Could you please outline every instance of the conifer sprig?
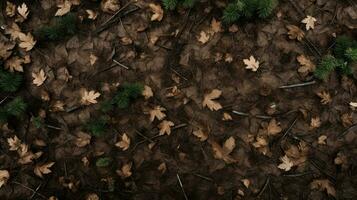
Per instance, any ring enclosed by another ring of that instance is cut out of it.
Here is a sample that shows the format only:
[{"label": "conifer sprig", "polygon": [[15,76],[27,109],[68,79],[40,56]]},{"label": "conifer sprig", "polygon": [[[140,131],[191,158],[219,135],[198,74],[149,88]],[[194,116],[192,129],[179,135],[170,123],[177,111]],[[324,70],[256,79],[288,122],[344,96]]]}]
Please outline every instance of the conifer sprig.
[{"label": "conifer sprig", "polygon": [[13,73],[0,69],[0,91],[5,92],[14,92],[18,90],[21,84],[22,80],[22,76],[16,73]]},{"label": "conifer sprig", "polygon": [[27,107],[27,105],[22,98],[18,97],[16,97],[16,98],[9,102],[4,106],[0,108],[0,122],[6,122],[9,117],[20,117],[25,111]]}]

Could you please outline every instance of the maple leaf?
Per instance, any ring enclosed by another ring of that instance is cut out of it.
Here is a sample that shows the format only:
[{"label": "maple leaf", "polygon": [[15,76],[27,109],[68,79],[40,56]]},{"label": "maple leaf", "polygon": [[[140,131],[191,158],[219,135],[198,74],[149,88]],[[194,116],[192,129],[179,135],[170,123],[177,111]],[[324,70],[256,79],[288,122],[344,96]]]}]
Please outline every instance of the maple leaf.
[{"label": "maple leaf", "polygon": [[70,12],[72,4],[69,0],[66,0],[62,3],[64,4],[60,4],[56,7],[60,8],[56,11],[55,16],[62,16],[68,13],[69,12]]},{"label": "maple leaf", "polygon": [[14,48],[15,44],[10,43],[6,43],[2,41],[0,41],[0,59],[6,60],[9,56],[10,58],[11,52],[12,54],[11,50]]},{"label": "maple leaf", "polygon": [[10,145],[9,151],[17,151],[19,149],[21,144],[21,141],[16,135],[12,138],[8,138],[7,140],[9,147]]},{"label": "maple leaf", "polygon": [[92,10],[88,9],[87,8],[86,12],[88,15],[88,19],[95,20],[96,19],[98,14],[96,14],[98,13]]},{"label": "maple leaf", "polygon": [[131,141],[129,137],[128,137],[126,133],[124,133],[121,137],[121,141],[117,142],[115,145],[115,146],[121,148],[123,151],[127,150],[130,146],[130,141]]},{"label": "maple leaf", "polygon": [[256,72],[258,70],[259,66],[259,61],[258,61],[253,57],[255,56],[250,56],[250,58],[248,59],[244,59],[243,61],[246,66],[246,69],[250,69],[254,72]]},{"label": "maple leaf", "polygon": [[320,102],[324,105],[329,104],[332,100],[332,99],[329,93],[325,91],[323,91],[316,94],[321,98],[321,101]]},{"label": "maple leaf", "polygon": [[20,34],[24,34],[21,31],[20,27],[15,23],[13,22],[11,25],[11,26],[6,27],[5,32],[5,34],[9,34],[11,38],[11,40],[14,40],[18,38]]},{"label": "maple leaf", "polygon": [[168,135],[172,134],[171,133],[171,127],[175,125],[174,124],[172,121],[165,120],[161,122],[158,126],[159,130],[160,128],[159,135],[164,135],[166,133]]},{"label": "maple leaf", "polygon": [[76,134],[77,137],[75,141],[76,146],[80,147],[84,147],[89,144],[90,144],[91,139],[91,135],[88,134],[81,131]]},{"label": "maple leaf", "polygon": [[97,102],[97,100],[96,100],[101,94],[93,90],[89,91],[85,90],[82,97],[81,102],[81,103],[85,105],[96,104]]},{"label": "maple leaf", "polygon": [[216,111],[222,109],[222,106],[217,102],[213,100],[216,99],[220,97],[222,93],[221,90],[215,89],[213,89],[210,93],[205,95],[202,103],[203,107],[207,107],[212,111]]},{"label": "maple leaf", "polygon": [[149,86],[145,85],[144,88],[143,93],[142,91],[142,95],[143,95],[145,99],[148,99],[153,96],[153,92],[151,88]]},{"label": "maple leaf", "polygon": [[307,73],[315,71],[316,65],[310,60],[305,56],[303,55],[301,55],[297,57],[297,60],[300,64],[301,65],[299,69],[298,70],[299,73]]},{"label": "maple leaf", "polygon": [[50,162],[45,164],[40,165],[36,165],[34,169],[34,172],[38,177],[43,178],[44,173],[45,174],[48,174],[52,172],[49,168],[53,166],[56,163],[54,162]]},{"label": "maple leaf", "polygon": [[5,12],[6,10],[6,15],[10,17],[13,17],[16,13],[16,5],[8,1],[6,3],[6,8]]},{"label": "maple leaf", "polygon": [[32,73],[33,80],[33,84],[37,86],[41,86],[47,78],[43,69],[41,69],[39,73]]},{"label": "maple leaf", "polygon": [[132,174],[131,170],[132,164],[133,163],[126,163],[128,164],[124,164],[121,168],[120,170],[116,170],[116,172],[120,177],[124,179],[125,178],[127,178],[131,176]]},{"label": "maple leaf", "polygon": [[332,185],[330,181],[326,179],[322,179],[318,180],[314,180],[310,185],[312,190],[313,189],[317,189],[321,191],[326,190],[327,194],[335,197],[336,196],[336,192],[334,187]]},{"label": "maple leaf", "polygon": [[8,171],[6,170],[0,170],[0,188],[7,183],[8,179],[10,178],[10,175]]},{"label": "maple leaf", "polygon": [[229,113],[225,112],[224,111],[222,120],[225,121],[231,121],[232,119],[232,117]]},{"label": "maple leaf", "polygon": [[161,5],[158,4],[158,5],[151,3],[150,2],[149,6],[151,10],[154,14],[151,17],[151,21],[161,21],[163,18],[164,12],[162,8],[161,9]]},{"label": "maple leaf", "polygon": [[305,34],[300,28],[294,25],[287,25],[288,33],[290,39],[298,39],[296,40],[300,41],[304,38]]},{"label": "maple leaf", "polygon": [[235,140],[233,137],[229,137],[224,143],[222,147],[217,143],[213,141],[209,141],[212,147],[213,153],[214,151],[214,156],[216,159],[220,159],[225,161],[228,164],[233,163],[238,161],[236,160],[229,155],[232,152],[236,145],[235,144]]},{"label": "maple leaf", "polygon": [[321,135],[318,139],[318,144],[322,145],[326,145],[326,141],[327,137],[326,135]]},{"label": "maple leaf", "polygon": [[20,41],[19,46],[19,47],[23,48],[27,51],[29,51],[35,46],[36,42],[34,39],[34,37],[30,34],[32,33],[28,33],[27,35],[22,33],[21,35],[20,33],[18,37]]},{"label": "maple leaf", "polygon": [[275,135],[281,132],[282,130],[281,126],[280,128],[280,123],[279,123],[274,119],[272,119],[269,123],[267,129],[268,134],[271,135]]},{"label": "maple leaf", "polygon": [[203,44],[207,43],[208,42],[210,37],[205,31],[201,31],[200,34],[199,38],[198,36],[198,41],[202,43]]},{"label": "maple leaf", "polygon": [[112,14],[116,12],[120,9],[120,4],[118,0],[102,0],[101,5],[101,9],[105,12]]},{"label": "maple leaf", "polygon": [[313,117],[315,118],[311,118],[311,121],[310,126],[313,128],[319,128],[321,125],[321,121],[319,117]]},{"label": "maple leaf", "polygon": [[198,139],[202,142],[208,139],[208,134],[205,132],[200,128],[196,130],[191,133],[198,138],[200,138]]},{"label": "maple leaf", "polygon": [[160,121],[166,117],[166,114],[161,111],[166,111],[166,109],[160,106],[156,106],[155,108],[149,111],[150,116],[150,120],[152,123],[155,119],[156,118]]},{"label": "maple leaf", "polygon": [[216,20],[214,17],[211,22],[211,28],[214,33],[217,33],[222,31],[221,24],[221,22]]},{"label": "maple leaf", "polygon": [[301,21],[301,22],[305,24],[306,24],[306,30],[314,29],[315,25],[316,20],[317,22],[316,18],[313,17],[309,15],[306,15],[308,16]]},{"label": "maple leaf", "polygon": [[285,154],[284,156],[279,159],[283,162],[277,166],[279,167],[277,168],[287,171],[291,170],[292,165],[293,167],[293,163]]},{"label": "maple leaf", "polygon": [[24,63],[24,59],[21,58],[17,56],[13,56],[15,57],[11,57],[10,59],[6,60],[5,65],[5,69],[7,69],[11,72],[17,71],[19,72],[23,72],[23,68],[22,64]]},{"label": "maple leaf", "polygon": [[17,10],[20,15],[25,19],[27,19],[27,17],[29,13],[27,5],[24,3],[20,6],[18,6]]}]

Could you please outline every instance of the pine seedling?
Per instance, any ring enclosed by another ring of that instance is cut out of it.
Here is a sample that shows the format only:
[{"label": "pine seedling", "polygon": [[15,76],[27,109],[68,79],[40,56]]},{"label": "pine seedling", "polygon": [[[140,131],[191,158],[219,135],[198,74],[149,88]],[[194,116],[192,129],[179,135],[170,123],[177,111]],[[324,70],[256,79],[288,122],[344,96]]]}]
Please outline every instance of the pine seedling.
[{"label": "pine seedling", "polygon": [[258,14],[260,18],[265,18],[271,15],[271,14],[278,4],[278,0],[260,0],[256,3],[258,3],[257,10],[258,10]]},{"label": "pine seedling", "polygon": [[112,161],[113,160],[109,157],[102,157],[98,159],[97,158],[96,165],[98,167],[105,167],[109,166]]},{"label": "pine seedling", "polygon": [[336,39],[336,43],[334,49],[334,54],[336,57],[337,58],[344,59],[346,58],[345,55],[347,49],[352,48],[357,48],[357,41],[354,40],[346,36],[341,36]]},{"label": "pine seedling", "polygon": [[324,57],[317,68],[314,73],[317,78],[322,79],[326,79],[330,73],[336,69],[340,66],[343,65],[343,60],[337,59],[333,56],[331,55],[327,55],[329,56]]},{"label": "pine seedling", "polygon": [[14,73],[13,73],[0,69],[0,91],[3,92],[13,92],[17,91],[20,85],[21,85],[22,79],[21,75]]},{"label": "pine seedling", "polygon": [[93,135],[99,137],[103,135],[106,132],[108,123],[108,118],[104,116],[105,117],[100,117],[99,119],[95,119],[91,120],[86,124],[85,128]]},{"label": "pine seedling", "polygon": [[9,117],[20,117],[25,112],[27,105],[23,100],[22,98],[18,97],[17,97],[11,101],[4,106],[0,108],[0,122],[5,122],[7,121]]},{"label": "pine seedling", "polygon": [[77,29],[77,18],[75,14],[73,13],[68,13],[67,15],[59,17],[55,17],[52,24],[47,26],[44,26],[36,30],[34,34],[40,39],[38,40],[59,40],[64,38],[64,37],[72,35],[76,33]]},{"label": "pine seedling", "polygon": [[196,1],[197,0],[162,0],[163,5],[166,10],[175,10],[178,6],[182,5],[182,6],[187,8],[191,8],[195,5]]},{"label": "pine seedling", "polygon": [[348,48],[345,53],[345,56],[348,60],[353,61],[357,61],[357,48]]},{"label": "pine seedling", "polygon": [[116,105],[119,108],[125,108],[129,106],[131,101],[132,101],[136,99],[142,95],[142,91],[144,90],[144,86],[142,84],[138,83],[135,83],[131,84],[124,84],[122,88],[120,89],[119,90],[112,100],[112,104]]}]

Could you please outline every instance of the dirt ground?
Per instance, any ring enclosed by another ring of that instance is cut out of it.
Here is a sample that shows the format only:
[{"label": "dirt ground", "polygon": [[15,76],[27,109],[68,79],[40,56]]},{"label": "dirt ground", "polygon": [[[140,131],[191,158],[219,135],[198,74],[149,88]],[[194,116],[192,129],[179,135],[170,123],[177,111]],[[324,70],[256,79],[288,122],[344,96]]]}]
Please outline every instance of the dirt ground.
[{"label": "dirt ground", "polygon": [[[26,115],[18,119],[12,119],[0,129],[0,170],[7,170],[11,175],[0,189],[0,199],[56,199],[63,200],[86,199],[181,200],[296,199],[357,199],[357,161],[356,112],[348,103],[357,101],[356,75],[344,76],[334,72],[325,82],[315,78],[312,72],[300,73],[297,56],[304,55],[317,65],[321,58],[332,51],[336,36],[345,35],[357,39],[357,3],[353,1],[319,0],[282,0],[270,18],[262,19],[241,20],[233,25],[221,24],[220,30],[212,32],[212,20],[221,21],[223,0],[217,1],[202,0],[193,9],[164,10],[162,21],[150,21],[153,14],[149,4],[161,5],[161,1],[149,1],[139,0],[128,5],[126,0],[120,0],[121,10],[118,14],[103,12],[98,1],[82,0],[81,4],[72,6],[71,12],[76,14],[81,20],[78,24],[78,31],[73,35],[57,41],[38,40],[32,50],[24,53],[31,56],[31,63],[23,65],[24,84],[18,92],[0,94],[0,100],[21,95],[28,104]],[[116,108],[105,114],[109,119],[105,134],[98,136],[91,135],[85,126],[90,120],[95,121],[104,116],[99,104],[111,98],[124,83],[140,83],[151,88],[153,95],[149,98],[140,97],[124,109]],[[24,33],[28,33],[49,22],[56,12],[60,1],[48,0],[10,1],[17,5],[27,4],[30,14],[24,22],[18,23]],[[41,156],[25,164],[19,163],[19,153],[10,150],[8,139],[16,135],[33,153],[42,152]],[[173,123],[170,133],[160,134],[162,120],[150,120],[150,112],[158,106],[165,108],[166,120]],[[203,105],[203,99],[215,89],[222,93],[213,101],[222,107],[213,111]],[[96,103],[85,105],[80,104],[84,89],[100,93]],[[305,37],[300,41],[288,37],[288,25],[295,25],[305,32]],[[253,56],[261,63],[257,72],[246,69],[243,60]],[[47,78],[41,86],[34,85],[32,73],[44,70]],[[9,38],[5,31],[14,22],[2,9],[4,29],[0,30],[2,37]],[[314,29],[306,30],[302,21],[309,14],[317,19]],[[35,172],[37,167],[54,161],[49,173],[43,172],[41,178]],[[96,20],[87,19],[87,8],[98,13]],[[125,150],[117,142],[124,140],[123,133],[130,139]],[[285,155],[292,164],[291,169],[281,166]],[[110,159],[109,165],[97,166],[100,158]],[[38,128],[34,122],[39,115],[44,125]],[[206,42],[200,42],[202,32],[210,34]],[[308,83],[300,87],[294,84]]]}]

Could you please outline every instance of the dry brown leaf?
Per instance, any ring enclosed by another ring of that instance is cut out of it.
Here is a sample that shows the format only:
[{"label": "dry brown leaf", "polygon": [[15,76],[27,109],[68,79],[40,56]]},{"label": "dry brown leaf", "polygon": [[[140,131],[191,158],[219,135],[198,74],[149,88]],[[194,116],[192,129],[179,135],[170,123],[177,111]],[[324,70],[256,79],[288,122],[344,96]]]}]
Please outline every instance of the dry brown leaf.
[{"label": "dry brown leaf", "polygon": [[6,184],[10,177],[9,171],[5,170],[0,170],[0,188],[4,185]]},{"label": "dry brown leaf", "polygon": [[150,116],[150,120],[152,123],[155,119],[155,118],[159,120],[160,121],[166,117],[166,114],[162,112],[165,111],[166,111],[166,109],[160,106],[156,106],[155,108],[149,111]]},{"label": "dry brown leaf", "polygon": [[23,68],[22,64],[23,64],[25,60],[17,56],[14,56],[7,60],[6,61],[4,67],[5,65],[5,69],[7,69],[11,72],[17,71],[19,72],[23,72]]},{"label": "dry brown leaf", "polygon": [[11,40],[15,40],[15,39],[19,38],[19,35],[24,33],[21,32],[21,31],[20,27],[15,23],[13,22],[11,25],[11,26],[6,27],[5,32],[5,34],[9,34],[11,38]]},{"label": "dry brown leaf", "polygon": [[28,150],[28,145],[24,144],[21,144],[19,149],[17,151],[20,157],[20,160],[19,158],[18,163],[23,164],[28,164],[32,162],[35,158],[36,159],[38,158],[44,153],[40,152],[35,153],[35,154]]},{"label": "dry brown leaf", "polygon": [[204,44],[208,42],[210,38],[210,35],[205,32],[206,31],[201,31],[200,34],[200,36],[198,36],[198,41],[202,43],[203,44]]},{"label": "dry brown leaf", "polygon": [[64,3],[57,6],[59,8],[55,14],[55,16],[62,16],[68,13],[69,12],[70,12],[72,4],[72,2],[68,0],[66,0],[63,2]]},{"label": "dry brown leaf", "polygon": [[299,62],[301,66],[299,67],[298,72],[301,73],[306,74],[310,72],[314,72],[316,67],[316,65],[309,59],[304,55],[301,55],[297,57],[297,61]]},{"label": "dry brown leaf", "polygon": [[24,17],[22,18],[27,19],[29,13],[27,5],[24,3],[22,5],[17,7],[17,10],[21,17]]},{"label": "dry brown leaf", "polygon": [[91,193],[86,196],[86,200],[100,200],[100,199],[98,195],[94,193]]},{"label": "dry brown leaf", "polygon": [[237,25],[235,24],[231,25],[229,28],[229,32],[234,33],[238,32],[239,29]]},{"label": "dry brown leaf", "polygon": [[346,155],[345,156],[343,152],[338,152],[336,158],[334,159],[334,163],[337,165],[341,165],[346,164],[348,163]]},{"label": "dry brown leaf", "polygon": [[222,31],[222,27],[220,26],[222,26],[220,21],[217,21],[214,17],[211,22],[211,28],[214,33],[217,33]]},{"label": "dry brown leaf", "polygon": [[318,144],[322,145],[326,145],[327,143],[326,142],[327,136],[325,135],[321,135],[318,139]]},{"label": "dry brown leaf", "polygon": [[311,121],[310,126],[313,128],[319,128],[321,125],[321,121],[319,117],[313,117],[315,118],[311,118]]},{"label": "dry brown leaf", "polygon": [[6,60],[9,56],[10,58],[10,56],[12,52],[11,50],[14,48],[15,44],[9,43],[11,42],[6,42],[0,41],[0,60]]},{"label": "dry brown leaf", "polygon": [[311,189],[317,189],[321,191],[326,190],[327,194],[335,197],[336,196],[336,192],[335,189],[329,180],[325,179],[322,179],[318,180],[314,180],[310,185]]},{"label": "dry brown leaf", "polygon": [[87,8],[86,12],[88,15],[88,19],[95,20],[96,19],[98,14],[96,14],[98,13],[92,10],[88,9]]},{"label": "dry brown leaf", "polygon": [[76,134],[77,137],[75,141],[76,146],[80,147],[84,147],[88,145],[89,143],[90,145],[91,139],[91,135],[88,134],[81,131],[77,133]]},{"label": "dry brown leaf", "polygon": [[131,170],[132,164],[133,163],[126,163],[128,164],[124,164],[121,168],[120,170],[116,170],[117,174],[122,178],[125,179],[123,178],[127,178],[131,176],[132,174]]},{"label": "dry brown leaf", "polygon": [[233,61],[233,57],[232,54],[228,53],[226,53],[225,56],[225,62],[230,63]]},{"label": "dry brown leaf", "polygon": [[157,169],[162,173],[160,174],[164,174],[166,172],[167,168],[166,163],[164,162],[160,164]]},{"label": "dry brown leaf", "polygon": [[223,160],[228,164],[233,163],[238,161],[236,160],[229,155],[233,150],[235,147],[235,139],[232,137],[231,137],[225,141],[222,148],[218,143],[217,143],[214,141],[209,141],[212,147],[214,155],[214,158]]},{"label": "dry brown leaf", "polygon": [[266,137],[262,135],[259,135],[255,137],[255,141],[252,144],[256,149],[264,155],[266,155],[269,151],[268,146],[268,142]]},{"label": "dry brown leaf", "polygon": [[323,91],[316,94],[321,98],[321,101],[320,102],[324,105],[329,104],[332,100],[332,99],[329,93],[325,91]]},{"label": "dry brown leaf", "polygon": [[16,151],[20,148],[21,142],[21,141],[16,135],[12,138],[8,138],[7,141],[10,148],[9,147],[9,151]]},{"label": "dry brown leaf", "polygon": [[102,11],[112,14],[116,12],[120,9],[120,4],[118,0],[102,0],[101,5],[101,7]]},{"label": "dry brown leaf", "polygon": [[39,73],[32,73],[33,80],[33,84],[39,87],[40,86],[42,85],[47,78],[43,69],[41,69]]},{"label": "dry brown leaf", "polygon": [[8,1],[6,3],[6,15],[9,17],[13,17],[16,13],[16,5]]},{"label": "dry brown leaf", "polygon": [[294,164],[293,163],[287,156],[288,155],[285,155],[279,159],[283,162],[277,166],[279,167],[277,168],[284,170],[284,171],[288,171],[291,170],[291,166],[292,168]]},{"label": "dry brown leaf", "polygon": [[163,135],[165,134],[170,135],[171,133],[171,127],[175,126],[173,125],[175,124],[171,121],[165,120],[161,122],[158,126],[159,130],[160,129],[159,131],[159,135]]},{"label": "dry brown leaf", "polygon": [[316,18],[315,18],[311,16],[307,15],[308,16],[301,21],[301,22],[305,24],[306,24],[306,30],[314,29],[315,25],[316,20],[317,22]]},{"label": "dry brown leaf", "polygon": [[243,179],[241,180],[243,184],[246,188],[249,188],[250,184],[250,180],[248,179]]},{"label": "dry brown leaf", "polygon": [[23,33],[20,33],[18,37],[20,41],[19,46],[20,47],[24,49],[26,50],[24,51],[29,51],[35,46],[36,42],[34,39],[34,37],[30,34],[32,33],[28,33],[27,35]]},{"label": "dry brown leaf", "polygon": [[278,122],[274,119],[272,119],[269,123],[267,129],[268,135],[275,135],[281,132],[282,130],[281,126],[280,128],[280,123]]},{"label": "dry brown leaf", "polygon": [[89,166],[89,161],[88,156],[87,158],[86,156],[81,159],[81,160],[84,166],[87,167]]},{"label": "dry brown leaf", "polygon": [[163,18],[164,13],[163,9],[162,9],[160,4],[156,4],[150,3],[149,6],[151,10],[154,14],[151,17],[151,21],[161,21]]},{"label": "dry brown leaf", "polygon": [[356,110],[357,108],[357,102],[350,102],[349,104],[351,109],[354,110]]},{"label": "dry brown leaf", "polygon": [[96,104],[97,102],[97,100],[96,100],[100,95],[101,94],[93,90],[89,91],[85,90],[82,96],[81,103],[84,105]]},{"label": "dry brown leaf", "polygon": [[131,141],[129,137],[128,137],[126,133],[125,133],[121,136],[121,140],[114,145],[119,148],[120,148],[124,151],[128,149],[130,147],[130,143]]},{"label": "dry brown leaf", "polygon": [[243,59],[244,64],[246,65],[246,69],[250,69],[251,71],[256,72],[258,70],[259,66],[260,63],[253,57],[255,56],[250,56],[250,58],[248,59]]},{"label": "dry brown leaf", "polygon": [[96,62],[98,59],[98,57],[91,53],[89,57],[90,65],[93,66]]},{"label": "dry brown leaf", "polygon": [[213,89],[210,93],[205,95],[202,103],[203,107],[207,107],[212,111],[216,111],[222,109],[222,108],[221,104],[213,100],[220,97],[222,93],[221,90],[215,89]]},{"label": "dry brown leaf", "polygon": [[196,130],[191,133],[198,138],[200,138],[198,139],[202,142],[208,139],[208,133],[205,132],[200,128]]},{"label": "dry brown leaf", "polygon": [[143,95],[145,99],[150,99],[148,98],[153,97],[153,92],[151,88],[152,87],[150,87],[146,85],[145,84],[144,89],[142,93],[142,95]]},{"label": "dry brown leaf", "polygon": [[300,41],[304,38],[305,34],[300,28],[294,25],[287,25],[288,33],[290,39],[298,39],[296,40]]},{"label": "dry brown leaf", "polygon": [[222,120],[225,121],[231,121],[232,119],[232,117],[229,113],[225,112],[223,114]]},{"label": "dry brown leaf", "polygon": [[52,172],[50,169],[50,167],[51,167],[56,163],[54,162],[48,162],[50,163],[46,163],[41,165],[36,165],[34,169],[34,172],[38,177],[43,178],[44,173],[45,174],[48,174]]}]

